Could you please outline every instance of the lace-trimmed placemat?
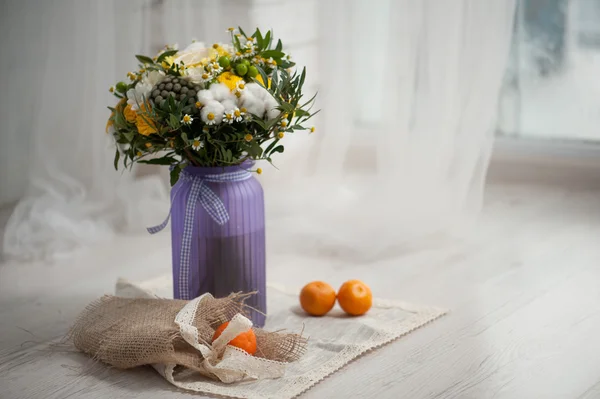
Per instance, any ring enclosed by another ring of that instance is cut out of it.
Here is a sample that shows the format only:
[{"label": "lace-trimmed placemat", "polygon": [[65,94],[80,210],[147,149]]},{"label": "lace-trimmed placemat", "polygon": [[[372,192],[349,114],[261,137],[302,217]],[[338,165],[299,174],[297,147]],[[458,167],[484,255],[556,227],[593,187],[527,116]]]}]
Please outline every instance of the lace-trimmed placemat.
[{"label": "lace-trimmed placemat", "polygon": [[[237,398],[260,399],[273,398],[282,399],[293,398],[301,394],[357,357],[403,336],[444,315],[447,311],[439,308],[416,305],[398,301],[375,299],[373,306],[368,314],[357,318],[345,316],[337,306],[327,316],[318,318],[306,316],[299,306],[297,293],[277,284],[268,284],[268,316],[265,330],[287,330],[291,332],[301,332],[308,337],[308,351],[299,361],[288,365],[283,378],[231,384],[225,384],[205,378],[196,373],[166,365],[154,366],[160,374],[175,386],[188,390]],[[121,280],[117,281],[116,294],[120,296],[135,297],[153,296],[170,297],[172,284],[171,276],[164,276],[144,283],[134,284]]]}]

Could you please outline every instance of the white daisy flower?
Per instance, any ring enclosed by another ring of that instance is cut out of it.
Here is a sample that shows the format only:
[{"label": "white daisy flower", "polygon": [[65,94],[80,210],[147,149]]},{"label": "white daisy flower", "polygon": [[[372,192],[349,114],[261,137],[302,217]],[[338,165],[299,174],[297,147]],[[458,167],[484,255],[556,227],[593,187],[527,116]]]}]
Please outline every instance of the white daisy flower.
[{"label": "white daisy flower", "polygon": [[288,119],[281,119],[278,124],[282,129],[284,129],[288,128],[289,124],[289,123]]},{"label": "white daisy flower", "polygon": [[263,58],[258,55],[253,58],[253,63],[258,65],[260,66],[264,66],[265,62],[264,64]]},{"label": "white daisy flower", "polygon": [[232,61],[238,61],[244,58],[243,54],[241,52],[237,51],[237,52],[231,54],[233,54],[231,58]]},{"label": "white daisy flower", "polygon": [[236,84],[236,86],[234,90],[234,92],[241,92],[245,90],[246,89],[246,85],[245,81],[241,80],[239,80]]},{"label": "white daisy flower", "polygon": [[210,71],[213,75],[217,75],[222,72],[223,69],[218,62],[214,61],[208,65],[209,72]]},{"label": "white daisy flower", "polygon": [[242,122],[245,115],[245,112],[242,112],[239,108],[235,107],[233,110],[233,116],[235,121],[238,122]]},{"label": "white daisy flower", "polygon": [[191,125],[193,121],[194,118],[188,114],[185,114],[180,122],[186,125]]},{"label": "white daisy flower", "polygon": [[243,108],[240,108],[240,112],[243,118],[243,120],[247,122],[248,121],[252,120],[252,114],[249,113],[245,107],[241,107]]},{"label": "white daisy flower", "polygon": [[230,112],[225,112],[223,115],[223,122],[226,123],[231,124],[234,122],[234,118],[233,111],[228,111]]},{"label": "white daisy flower", "polygon": [[212,125],[219,124],[222,122],[224,112],[224,108],[222,104],[215,100],[209,102],[202,108],[201,113],[201,118],[204,123],[208,125]]},{"label": "white daisy flower", "polygon": [[126,94],[128,99],[127,102],[131,107],[132,110],[136,111],[139,109],[137,104],[141,105],[150,98],[150,94],[153,86],[149,83],[144,82],[140,82],[133,88],[128,90]]},{"label": "white daisy flower", "polygon": [[204,148],[204,142],[201,141],[197,139],[196,138],[193,142],[192,146],[193,150],[197,151],[202,148]]}]

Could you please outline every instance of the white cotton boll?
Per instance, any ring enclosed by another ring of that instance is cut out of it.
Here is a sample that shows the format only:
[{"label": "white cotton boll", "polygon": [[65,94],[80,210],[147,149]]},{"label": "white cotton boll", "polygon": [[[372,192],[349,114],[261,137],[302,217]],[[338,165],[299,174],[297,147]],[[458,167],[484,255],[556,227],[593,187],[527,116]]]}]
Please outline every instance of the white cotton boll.
[{"label": "white cotton boll", "polygon": [[277,118],[281,113],[281,111],[277,108],[279,105],[277,101],[271,96],[270,96],[266,98],[264,103],[267,116],[267,119],[270,120]]},{"label": "white cotton boll", "polygon": [[246,90],[248,90],[251,94],[260,99],[264,99],[269,94],[267,90],[258,84],[253,82],[251,83],[246,84]]},{"label": "white cotton boll", "polygon": [[222,121],[225,108],[220,102],[212,100],[205,105],[201,110],[201,117],[202,121],[208,125],[220,124]]},{"label": "white cotton boll", "polygon": [[241,102],[241,107],[246,108],[247,113],[253,114],[261,118],[264,116],[265,109],[264,108],[264,104],[262,100],[256,97],[250,92],[245,91],[240,98]]},{"label": "white cotton boll", "polygon": [[211,85],[209,89],[211,92],[215,100],[219,101],[223,101],[227,99],[231,99],[231,97],[235,97],[230,91],[228,87],[225,85],[221,83],[216,83]]},{"label": "white cotton boll", "polygon": [[223,101],[220,103],[224,106],[225,112],[229,112],[234,110],[237,106],[236,101],[229,99]]},{"label": "white cotton boll", "polygon": [[203,106],[207,104],[211,101],[215,100],[213,94],[210,90],[199,90],[197,94],[197,98],[198,100]]}]

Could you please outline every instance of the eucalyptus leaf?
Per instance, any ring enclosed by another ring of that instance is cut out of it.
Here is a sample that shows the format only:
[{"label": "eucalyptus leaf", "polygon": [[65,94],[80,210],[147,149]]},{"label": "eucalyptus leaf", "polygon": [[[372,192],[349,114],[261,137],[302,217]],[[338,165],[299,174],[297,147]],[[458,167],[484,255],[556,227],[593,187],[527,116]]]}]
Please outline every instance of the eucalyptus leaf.
[{"label": "eucalyptus leaf", "polygon": [[175,55],[178,51],[179,50],[168,50],[164,52],[157,58],[157,59],[156,63],[160,64],[161,63],[166,59],[164,58]]},{"label": "eucalyptus leaf", "polygon": [[118,170],[118,164],[120,157],[120,153],[118,149],[118,148],[115,150],[114,165],[115,170]]},{"label": "eucalyptus leaf", "polygon": [[161,158],[157,158],[146,160],[140,160],[137,162],[142,163],[156,165],[171,165],[177,162],[174,158],[170,157],[163,157]]},{"label": "eucalyptus leaf", "polygon": [[136,58],[143,64],[154,64],[154,61],[149,57],[142,55],[135,55]]},{"label": "eucalyptus leaf", "polygon": [[267,50],[262,53],[261,56],[265,58],[281,59],[285,54],[281,51],[273,50]]},{"label": "eucalyptus leaf", "polygon": [[171,170],[170,175],[170,182],[171,186],[174,186],[177,182],[179,180],[179,176],[181,171],[181,169],[179,165],[177,165]]}]

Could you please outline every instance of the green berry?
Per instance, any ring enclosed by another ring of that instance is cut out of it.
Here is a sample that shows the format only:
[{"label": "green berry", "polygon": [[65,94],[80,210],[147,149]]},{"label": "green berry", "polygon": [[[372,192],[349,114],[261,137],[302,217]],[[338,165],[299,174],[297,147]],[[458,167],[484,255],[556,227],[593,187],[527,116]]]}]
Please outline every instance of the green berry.
[{"label": "green berry", "polygon": [[226,68],[230,66],[230,58],[227,56],[221,56],[218,61],[219,65],[224,68]]},{"label": "green berry", "polygon": [[124,82],[120,81],[122,82],[118,82],[116,86],[116,90],[121,93],[125,93],[128,89],[128,85]]},{"label": "green berry", "polygon": [[249,60],[245,59],[244,59],[240,62],[243,64],[247,66],[250,66],[250,64]]},{"label": "green berry", "polygon": [[258,74],[258,69],[254,66],[252,65],[248,67],[248,70],[247,75],[251,78],[253,78],[257,76]]},{"label": "green berry", "polygon": [[237,74],[241,76],[245,76],[248,71],[248,67],[244,64],[238,64],[235,68]]}]

